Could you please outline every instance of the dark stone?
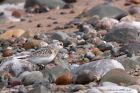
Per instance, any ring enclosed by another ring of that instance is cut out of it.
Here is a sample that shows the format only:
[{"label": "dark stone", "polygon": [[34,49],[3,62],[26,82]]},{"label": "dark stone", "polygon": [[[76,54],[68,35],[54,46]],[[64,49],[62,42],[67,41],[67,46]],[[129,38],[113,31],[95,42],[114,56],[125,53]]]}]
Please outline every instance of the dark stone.
[{"label": "dark stone", "polygon": [[74,82],[77,84],[85,84],[89,83],[93,81],[96,81],[97,80],[96,76],[93,75],[95,74],[90,73],[85,72],[87,71],[82,71],[84,72],[78,74],[77,76],[77,80]]},{"label": "dark stone", "polygon": [[51,8],[55,8],[59,6],[61,8],[63,8],[65,4],[66,3],[61,0],[26,0],[25,5],[26,10],[28,8],[34,7],[32,6],[37,5],[41,7],[48,8],[46,7],[53,9]]},{"label": "dark stone", "polygon": [[104,39],[106,40],[104,41],[112,42],[113,41],[125,44],[131,42],[139,42],[140,41],[139,30],[137,28],[130,25],[126,26],[128,27],[122,25],[122,27],[115,27],[108,33],[106,35]]},{"label": "dark stone", "polygon": [[91,16],[97,15],[101,18],[106,17],[115,17],[122,14],[126,14],[126,12],[116,7],[115,7],[109,3],[110,4],[102,4],[94,7],[88,11],[80,15],[81,17],[88,16],[93,17]]},{"label": "dark stone", "polygon": [[78,1],[76,0],[63,0],[64,2],[69,3],[74,3]]}]

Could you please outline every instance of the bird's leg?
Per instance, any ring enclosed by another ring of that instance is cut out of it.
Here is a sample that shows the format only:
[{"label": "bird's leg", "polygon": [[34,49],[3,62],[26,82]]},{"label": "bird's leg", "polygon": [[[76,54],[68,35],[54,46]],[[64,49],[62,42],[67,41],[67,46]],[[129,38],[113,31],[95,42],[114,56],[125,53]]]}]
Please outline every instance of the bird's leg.
[{"label": "bird's leg", "polygon": [[45,69],[45,65],[41,64],[37,64],[37,65],[39,68],[39,70],[41,70]]}]

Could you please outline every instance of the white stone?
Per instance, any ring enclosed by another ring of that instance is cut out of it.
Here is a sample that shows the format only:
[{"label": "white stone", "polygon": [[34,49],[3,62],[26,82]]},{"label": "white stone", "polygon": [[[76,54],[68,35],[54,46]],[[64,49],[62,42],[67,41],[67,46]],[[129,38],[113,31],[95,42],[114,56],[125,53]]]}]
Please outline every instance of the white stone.
[{"label": "white stone", "polygon": [[100,77],[104,76],[107,72],[113,69],[117,69],[116,68],[125,70],[122,64],[116,60],[112,59],[104,59],[96,61],[95,61],[78,66],[80,67],[74,68],[76,69],[72,71],[77,74],[78,73],[82,73],[80,72],[86,71],[84,70],[91,72],[89,71],[94,72],[96,73],[94,74]]},{"label": "white stone", "polygon": [[126,87],[120,86],[106,86],[102,87],[95,87],[91,89],[89,89],[87,93],[138,93],[138,91],[134,89]]}]

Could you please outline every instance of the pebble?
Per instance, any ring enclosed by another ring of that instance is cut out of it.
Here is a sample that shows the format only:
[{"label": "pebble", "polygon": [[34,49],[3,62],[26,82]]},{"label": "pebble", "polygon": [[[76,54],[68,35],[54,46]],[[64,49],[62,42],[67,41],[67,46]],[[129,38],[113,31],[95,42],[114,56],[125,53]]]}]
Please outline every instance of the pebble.
[{"label": "pebble", "polygon": [[64,85],[71,84],[73,81],[73,76],[71,72],[67,72],[63,74],[56,79],[56,84],[59,85]]},{"label": "pebble", "polygon": [[15,37],[20,38],[26,31],[22,29],[16,29],[18,28],[14,29],[11,29],[0,35],[0,40],[9,40],[13,37]]},{"label": "pebble", "polygon": [[17,10],[12,11],[12,16],[16,17],[17,18],[21,18],[24,14],[25,16],[25,12],[21,10],[15,9]]},{"label": "pebble", "polygon": [[78,74],[77,75],[75,82],[77,84],[86,84],[90,82],[97,81],[98,79],[95,74],[96,73],[93,73],[88,71],[84,71]]},{"label": "pebble", "polygon": [[43,79],[43,74],[39,71],[34,71],[30,72],[26,71],[22,73],[19,77],[24,85],[31,85],[35,83],[36,82],[41,82]]},{"label": "pebble", "polygon": [[94,53],[90,52],[88,52],[83,56],[86,58],[90,59],[91,60],[95,57]]},{"label": "pebble", "polygon": [[96,56],[100,56],[101,54],[101,53],[100,49],[95,47],[95,48],[92,49],[92,51]]},{"label": "pebble", "polygon": [[134,14],[140,14],[140,7],[138,6],[133,6],[129,8],[129,13],[133,15]]},{"label": "pebble", "polygon": [[13,50],[10,48],[8,48],[4,50],[2,56],[4,57],[8,57],[13,55]]},{"label": "pebble", "polygon": [[63,42],[64,46],[68,46],[70,43],[70,38],[67,33],[58,31],[58,32],[53,33],[52,37],[50,37],[54,40],[58,40]]}]

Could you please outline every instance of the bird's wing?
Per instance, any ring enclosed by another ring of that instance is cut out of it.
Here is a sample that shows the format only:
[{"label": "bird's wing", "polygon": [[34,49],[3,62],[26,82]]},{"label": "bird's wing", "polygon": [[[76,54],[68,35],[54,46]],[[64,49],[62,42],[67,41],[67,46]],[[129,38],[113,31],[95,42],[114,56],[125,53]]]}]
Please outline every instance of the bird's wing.
[{"label": "bird's wing", "polygon": [[45,48],[43,48],[36,51],[31,54],[31,56],[32,56],[45,57],[43,56],[47,57],[51,56],[53,54],[53,50],[51,48],[47,47]]}]

